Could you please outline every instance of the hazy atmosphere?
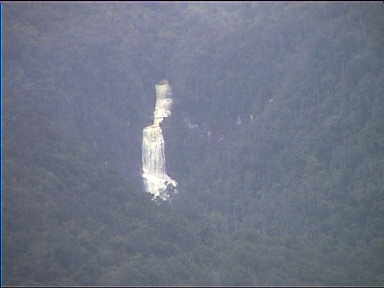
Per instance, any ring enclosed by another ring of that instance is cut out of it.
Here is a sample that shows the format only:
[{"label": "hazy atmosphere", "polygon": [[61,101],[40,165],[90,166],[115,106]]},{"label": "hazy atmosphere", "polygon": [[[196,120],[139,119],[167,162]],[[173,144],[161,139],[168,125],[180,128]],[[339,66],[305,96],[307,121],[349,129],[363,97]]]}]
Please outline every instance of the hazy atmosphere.
[{"label": "hazy atmosphere", "polygon": [[378,2],[94,2],[3,2],[4,28],[4,158],[3,215],[4,279],[6,285],[221,285],[384,285],[384,3]]}]

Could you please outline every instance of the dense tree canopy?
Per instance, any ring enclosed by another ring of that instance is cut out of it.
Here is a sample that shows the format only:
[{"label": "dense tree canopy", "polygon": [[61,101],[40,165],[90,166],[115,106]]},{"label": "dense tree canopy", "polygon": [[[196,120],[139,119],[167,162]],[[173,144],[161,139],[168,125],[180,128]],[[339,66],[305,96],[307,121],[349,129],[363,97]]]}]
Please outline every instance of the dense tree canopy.
[{"label": "dense tree canopy", "polygon": [[[384,7],[383,3],[294,3],[232,2],[42,3],[5,3],[5,183],[5,280],[8,285],[366,285],[384,285]],[[143,190],[141,175],[141,130],[152,121],[154,83],[167,78],[172,86],[175,105],[172,116],[164,121],[168,171],[179,182],[178,193],[170,202],[154,202]]]}]

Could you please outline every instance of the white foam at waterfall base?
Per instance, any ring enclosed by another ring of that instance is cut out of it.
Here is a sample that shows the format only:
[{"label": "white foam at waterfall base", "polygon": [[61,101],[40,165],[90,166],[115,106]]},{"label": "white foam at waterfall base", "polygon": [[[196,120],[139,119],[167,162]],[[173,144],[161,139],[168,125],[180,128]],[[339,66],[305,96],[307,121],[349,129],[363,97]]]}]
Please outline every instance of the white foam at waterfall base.
[{"label": "white foam at waterfall base", "polygon": [[171,98],[171,88],[167,81],[162,81],[155,85],[156,95],[156,99],[153,124],[144,128],[143,131],[142,156],[142,175],[146,192],[152,194],[154,198],[159,198],[163,200],[169,199],[170,195],[170,191],[176,191],[177,182],[167,175],[166,166],[164,144],[164,139],[161,126],[163,119],[171,115],[172,100]]}]

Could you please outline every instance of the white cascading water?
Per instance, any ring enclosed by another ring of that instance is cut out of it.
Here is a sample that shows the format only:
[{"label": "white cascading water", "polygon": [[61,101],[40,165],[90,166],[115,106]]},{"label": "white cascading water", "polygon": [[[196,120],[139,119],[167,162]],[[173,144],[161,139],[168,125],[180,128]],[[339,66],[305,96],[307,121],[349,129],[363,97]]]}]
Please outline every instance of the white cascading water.
[{"label": "white cascading water", "polygon": [[143,131],[142,156],[142,164],[144,184],[146,192],[152,194],[154,198],[159,198],[166,201],[170,196],[169,192],[172,191],[176,192],[177,182],[168,176],[166,170],[166,166],[164,146],[164,139],[161,127],[160,125],[164,118],[169,117],[171,114],[172,99],[171,98],[171,88],[168,81],[164,80],[155,85],[156,93],[156,99],[153,124],[144,128]]}]

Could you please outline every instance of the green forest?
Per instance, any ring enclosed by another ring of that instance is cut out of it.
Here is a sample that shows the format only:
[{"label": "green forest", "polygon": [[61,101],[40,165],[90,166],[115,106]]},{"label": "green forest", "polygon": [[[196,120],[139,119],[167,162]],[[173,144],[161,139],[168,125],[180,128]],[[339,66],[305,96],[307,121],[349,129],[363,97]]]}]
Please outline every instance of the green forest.
[{"label": "green forest", "polygon": [[[9,286],[22,285],[106,285],[160,286],[200,285],[319,285],[384,286],[384,3],[378,2],[85,2],[34,2],[4,3],[4,134],[3,235],[4,283]],[[178,181],[177,193],[168,201],[154,200],[144,191],[141,173],[142,129],[151,123],[154,104],[154,84],[166,78],[172,86],[174,105],[171,117],[164,120],[165,143],[168,173]]]}]

